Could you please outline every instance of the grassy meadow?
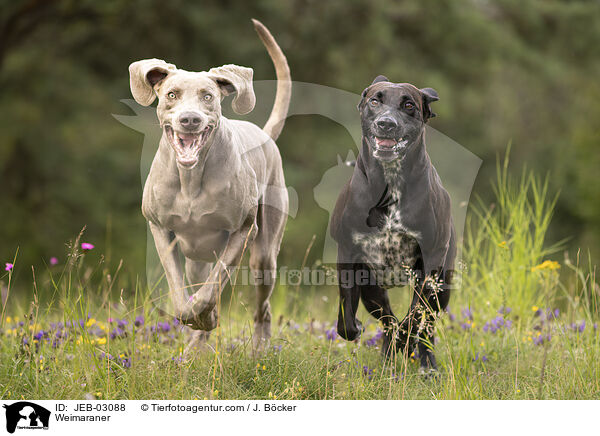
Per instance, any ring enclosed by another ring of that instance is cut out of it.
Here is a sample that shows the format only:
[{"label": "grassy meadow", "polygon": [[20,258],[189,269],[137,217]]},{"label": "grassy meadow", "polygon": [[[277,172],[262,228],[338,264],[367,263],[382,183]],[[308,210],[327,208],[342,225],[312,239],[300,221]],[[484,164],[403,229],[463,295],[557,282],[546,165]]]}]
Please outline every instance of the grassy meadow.
[{"label": "grassy meadow", "polygon": [[[254,354],[252,348],[253,290],[248,286],[227,287],[222,296],[220,325],[211,336],[206,350],[189,356],[182,355],[187,332],[178,322],[157,309],[152,287],[133,282],[129,290],[116,287],[121,268],[109,271],[103,262],[92,263],[79,238],[70,244],[67,262],[33,268],[30,288],[11,289],[12,274],[19,267],[19,256],[1,277],[3,299],[0,336],[0,396],[4,399],[484,399],[600,399],[600,333],[598,329],[598,290],[593,265],[583,253],[571,259],[563,252],[564,246],[544,240],[556,198],[546,183],[527,172],[516,178],[508,175],[506,161],[498,166],[494,204],[472,201],[461,260],[457,268],[461,286],[452,296],[449,310],[438,320],[436,351],[440,372],[436,379],[419,376],[417,355],[386,362],[381,359],[381,327],[361,308],[359,315],[366,327],[360,342],[348,343],[336,336],[337,288],[330,286],[307,287],[278,285],[272,297],[273,337],[265,352]],[[402,317],[410,300],[409,289],[395,289],[390,292],[396,314]]]}]

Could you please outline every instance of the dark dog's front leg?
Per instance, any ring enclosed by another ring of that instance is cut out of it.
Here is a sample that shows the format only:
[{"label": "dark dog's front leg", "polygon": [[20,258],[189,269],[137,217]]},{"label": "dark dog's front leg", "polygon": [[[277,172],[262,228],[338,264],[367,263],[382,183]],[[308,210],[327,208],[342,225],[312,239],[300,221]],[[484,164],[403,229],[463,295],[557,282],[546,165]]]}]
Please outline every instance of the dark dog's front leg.
[{"label": "dark dog's front leg", "polygon": [[[422,279],[418,279],[415,288],[412,302],[408,313],[400,325],[400,333],[398,343],[398,347],[408,351],[412,351],[417,343],[421,370],[427,372],[431,370],[437,370],[436,358],[433,352],[435,321],[438,313],[447,307],[450,296],[450,287],[445,283],[435,282],[432,276]],[[445,277],[445,271],[440,271],[435,277]]]},{"label": "dark dog's front leg", "polygon": [[337,327],[338,334],[345,340],[353,341],[359,338],[363,329],[361,322],[355,318],[360,298],[360,284],[356,280],[357,275],[355,265],[351,264],[338,264],[338,277],[340,297]]}]

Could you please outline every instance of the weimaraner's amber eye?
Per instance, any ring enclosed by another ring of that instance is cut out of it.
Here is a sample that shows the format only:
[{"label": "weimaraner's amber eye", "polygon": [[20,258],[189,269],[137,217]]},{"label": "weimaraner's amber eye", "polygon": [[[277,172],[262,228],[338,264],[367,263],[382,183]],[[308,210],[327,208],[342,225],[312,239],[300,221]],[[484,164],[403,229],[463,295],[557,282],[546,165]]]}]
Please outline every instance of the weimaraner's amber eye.
[{"label": "weimaraner's amber eye", "polygon": [[369,104],[374,107],[378,106],[380,104],[379,100],[375,99],[377,98],[373,98],[369,100]]},{"label": "weimaraner's amber eye", "polygon": [[176,97],[176,96],[175,92],[171,92],[173,91],[170,92],[167,94],[168,98],[173,99],[177,98]]},{"label": "weimaraner's amber eye", "polygon": [[204,96],[204,100],[208,102],[212,101],[213,97],[212,94],[205,94]]}]

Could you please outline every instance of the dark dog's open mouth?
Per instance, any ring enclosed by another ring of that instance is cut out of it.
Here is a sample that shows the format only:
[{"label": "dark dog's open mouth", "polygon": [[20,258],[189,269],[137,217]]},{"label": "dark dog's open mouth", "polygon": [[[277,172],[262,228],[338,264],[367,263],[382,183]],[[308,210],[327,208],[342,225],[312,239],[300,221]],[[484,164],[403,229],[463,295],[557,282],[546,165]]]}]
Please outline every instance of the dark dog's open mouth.
[{"label": "dark dog's open mouth", "polygon": [[199,153],[202,148],[206,143],[213,129],[213,125],[209,125],[201,131],[197,133],[183,133],[177,132],[169,125],[164,127],[169,141],[176,153],[177,162],[182,166],[189,169],[193,168],[198,163]]},{"label": "dark dog's open mouth", "polygon": [[400,154],[406,147],[408,143],[408,140],[401,138],[397,139],[389,138],[385,138],[374,136],[374,156],[377,158],[388,161],[391,160],[396,159]]}]

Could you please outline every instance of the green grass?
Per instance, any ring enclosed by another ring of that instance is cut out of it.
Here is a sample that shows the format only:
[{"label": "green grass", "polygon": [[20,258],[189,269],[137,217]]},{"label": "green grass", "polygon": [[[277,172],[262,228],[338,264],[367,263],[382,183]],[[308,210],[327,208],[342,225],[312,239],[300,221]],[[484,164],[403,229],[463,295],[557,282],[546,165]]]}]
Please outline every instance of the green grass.
[{"label": "green grass", "polygon": [[[93,267],[73,243],[68,264],[61,268],[49,267],[38,276],[34,270],[31,289],[12,290],[10,273],[3,278],[7,302],[2,308],[0,343],[0,396],[4,399],[73,399],[88,398],[111,399],[516,399],[600,399],[600,334],[596,328],[598,287],[591,262],[584,266],[566,256],[559,262],[544,262],[561,249],[561,245],[548,245],[544,238],[551,218],[554,199],[548,196],[547,185],[525,172],[517,181],[508,175],[506,164],[499,166],[495,184],[496,202],[492,208],[480,203],[471,210],[460,269],[462,286],[451,298],[450,311],[437,324],[439,376],[430,380],[419,375],[417,359],[382,361],[379,342],[373,341],[379,325],[362,310],[358,313],[367,328],[359,344],[328,338],[337,309],[337,290],[332,287],[276,287],[273,297],[273,337],[267,350],[255,355],[251,347],[253,292],[249,287],[237,287],[222,294],[220,326],[212,333],[208,349],[182,360],[186,332],[155,308],[153,290],[139,286],[122,293],[115,286],[120,271],[107,271],[102,263]],[[410,297],[407,289],[392,290],[392,299],[397,315],[405,311]],[[56,330],[50,323],[70,323],[74,320],[77,326],[63,329],[69,333],[53,346]],[[109,338],[118,320],[127,320],[124,337]],[[546,309],[559,309],[559,317],[547,320]],[[135,316],[144,316],[144,325],[135,326]],[[40,329],[50,333],[36,341]],[[499,309],[510,307],[510,313],[498,314]],[[152,332],[152,327],[165,330],[168,322],[169,331]],[[492,321],[499,328],[492,334]]]}]

